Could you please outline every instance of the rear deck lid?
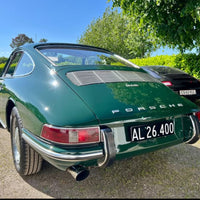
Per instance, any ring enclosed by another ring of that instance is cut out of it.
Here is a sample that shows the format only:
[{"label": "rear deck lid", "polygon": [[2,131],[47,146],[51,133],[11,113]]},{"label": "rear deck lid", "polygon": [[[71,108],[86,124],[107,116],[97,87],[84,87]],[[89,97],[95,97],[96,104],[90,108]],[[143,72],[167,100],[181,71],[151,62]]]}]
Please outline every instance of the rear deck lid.
[{"label": "rear deck lid", "polygon": [[100,121],[101,123],[105,123],[118,120],[124,120],[144,118],[160,118],[173,116],[181,114],[185,114],[193,112],[197,110],[197,106],[188,100],[174,93],[172,90],[165,86],[160,82],[149,75],[141,69],[134,69],[123,67],[121,68],[112,66],[109,70],[101,67],[95,68],[88,68],[84,69],[71,67],[61,68],[58,71],[60,76],[76,93],[88,106]]}]

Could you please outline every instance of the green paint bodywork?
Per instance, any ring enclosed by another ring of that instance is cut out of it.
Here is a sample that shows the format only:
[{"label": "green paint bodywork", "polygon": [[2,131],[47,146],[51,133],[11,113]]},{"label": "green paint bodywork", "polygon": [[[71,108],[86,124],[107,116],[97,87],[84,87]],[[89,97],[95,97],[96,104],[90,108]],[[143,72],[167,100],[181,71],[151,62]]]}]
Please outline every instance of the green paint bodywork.
[{"label": "green paint bodywork", "polygon": [[[101,151],[103,147],[102,143],[95,145],[78,148],[69,148],[52,144],[40,139],[41,130],[44,124],[48,124],[59,127],[76,127],[107,126],[113,129],[117,154],[115,159],[121,159],[171,146],[177,144],[182,143],[190,139],[193,134],[193,125],[188,115],[198,111],[198,107],[190,101],[176,94],[162,83],[156,82],[134,82],[138,87],[126,87],[127,82],[113,83],[95,84],[80,86],[74,85],[66,76],[67,72],[85,70],[105,70],[109,67],[99,66],[88,66],[83,68],[83,66],[54,66],[37,51],[34,49],[35,44],[22,47],[18,49],[25,51],[31,56],[35,63],[35,67],[32,73],[28,75],[20,77],[0,77],[2,89],[0,92],[0,119],[4,125],[8,125],[8,106],[10,102],[16,106],[18,110],[24,126],[23,132],[30,137],[37,143],[47,149],[60,153],[76,155],[84,154],[87,152]],[[149,123],[148,122],[164,120],[171,119],[175,121],[175,134],[165,137],[158,138],[137,142],[131,142],[126,139],[130,126]],[[67,162],[50,159],[45,155],[41,155],[48,161],[60,169],[65,170],[70,166],[80,164],[86,166],[90,166],[97,165],[97,160],[74,162]],[[139,71],[145,73],[142,69],[116,66],[110,66],[108,70],[116,70]],[[127,112],[126,109],[132,108],[133,112]],[[114,114],[115,110],[120,110]],[[55,73],[51,73],[53,69]],[[132,120],[131,124],[128,120]]]}]

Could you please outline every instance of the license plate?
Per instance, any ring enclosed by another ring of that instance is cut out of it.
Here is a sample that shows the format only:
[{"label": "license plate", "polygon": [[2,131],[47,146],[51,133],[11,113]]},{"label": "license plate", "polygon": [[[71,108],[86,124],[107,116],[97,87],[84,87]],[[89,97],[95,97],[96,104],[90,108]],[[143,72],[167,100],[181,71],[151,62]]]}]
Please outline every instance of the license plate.
[{"label": "license plate", "polygon": [[130,127],[131,139],[132,142],[145,140],[149,139],[153,139],[154,138],[166,136],[174,134],[174,125],[173,121],[163,121],[165,122],[160,122],[155,124],[151,124],[142,126],[134,126]]},{"label": "license plate", "polygon": [[181,95],[195,95],[196,94],[196,90],[180,90],[179,93]]}]

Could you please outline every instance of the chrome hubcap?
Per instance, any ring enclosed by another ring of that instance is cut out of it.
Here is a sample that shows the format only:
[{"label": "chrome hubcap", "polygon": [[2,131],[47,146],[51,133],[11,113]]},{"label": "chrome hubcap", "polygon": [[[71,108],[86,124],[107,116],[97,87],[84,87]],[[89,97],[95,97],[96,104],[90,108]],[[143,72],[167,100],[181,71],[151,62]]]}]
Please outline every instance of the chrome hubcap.
[{"label": "chrome hubcap", "polygon": [[19,169],[20,159],[20,140],[19,133],[19,129],[20,128],[16,127],[13,135],[13,148],[14,158],[17,169]]}]

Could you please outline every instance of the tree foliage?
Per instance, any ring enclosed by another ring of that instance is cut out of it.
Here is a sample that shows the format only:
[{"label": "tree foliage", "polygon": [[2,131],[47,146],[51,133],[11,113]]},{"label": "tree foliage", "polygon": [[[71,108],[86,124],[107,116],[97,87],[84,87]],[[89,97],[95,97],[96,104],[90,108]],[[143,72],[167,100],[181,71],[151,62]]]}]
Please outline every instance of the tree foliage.
[{"label": "tree foliage", "polygon": [[[26,43],[34,43],[33,39],[31,38],[30,38],[24,34],[18,34],[18,36],[14,38],[12,38],[12,43],[9,45],[13,48],[15,48],[25,44]],[[47,39],[43,38],[41,39],[40,39],[39,43],[40,41],[40,43],[47,42]]]},{"label": "tree foliage", "polygon": [[145,55],[149,55],[153,50],[153,46],[151,41],[146,33],[141,31],[135,24],[132,18],[127,18],[129,17],[124,16],[116,10],[110,10],[110,8],[107,8],[102,17],[92,21],[91,23],[81,37],[78,42],[82,44],[92,45],[95,46],[107,49],[116,53],[126,58],[144,57]]},{"label": "tree foliage", "polygon": [[178,48],[182,52],[196,48],[199,52],[200,48],[200,0],[138,0],[112,0],[113,4],[113,7],[120,7],[124,13],[134,18],[138,26],[151,34],[156,39],[156,43],[158,43],[164,46],[166,45],[172,48]]},{"label": "tree foliage", "polygon": [[18,36],[14,38],[12,38],[12,43],[9,45],[13,48],[15,48],[20,46],[26,43],[33,43],[33,42],[32,38],[30,38],[24,34],[18,34]]},{"label": "tree foliage", "polygon": [[0,64],[5,63],[7,62],[8,58],[4,57],[0,57]]},{"label": "tree foliage", "polygon": [[41,39],[40,39],[39,43],[44,43],[48,41],[47,39],[43,38]]}]

